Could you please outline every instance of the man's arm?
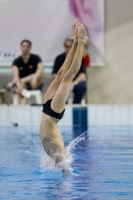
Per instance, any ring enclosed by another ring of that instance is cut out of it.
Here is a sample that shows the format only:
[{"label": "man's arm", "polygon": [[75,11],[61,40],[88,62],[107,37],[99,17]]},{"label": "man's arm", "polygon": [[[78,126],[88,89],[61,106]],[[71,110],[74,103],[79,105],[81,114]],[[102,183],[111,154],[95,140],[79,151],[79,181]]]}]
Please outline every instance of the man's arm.
[{"label": "man's arm", "polygon": [[80,73],[77,78],[73,81],[73,84],[77,85],[79,83],[83,81],[85,81],[85,73]]},{"label": "man's arm", "polygon": [[81,82],[85,81],[86,78],[85,73],[80,73],[72,83],[71,90],[73,91],[75,86],[79,84]]},{"label": "man's arm", "polygon": [[39,62],[37,65],[37,69],[35,73],[34,72],[33,77],[31,81],[32,87],[34,89],[36,89],[37,85],[42,83],[44,76],[44,72],[43,71],[44,67],[42,63],[43,62]]},{"label": "man's arm", "polygon": [[37,69],[35,73],[35,78],[37,79],[42,76],[44,68],[43,64],[41,63],[43,62],[39,62],[37,65]]},{"label": "man's arm", "polygon": [[20,83],[19,71],[17,66],[13,65],[12,70],[13,68],[13,77],[16,84],[16,85]]},{"label": "man's arm", "polygon": [[17,66],[15,65],[14,64],[12,68],[13,70],[13,80],[14,78],[13,82],[16,84],[18,91],[18,93],[21,93],[23,87],[22,86],[21,81],[19,75],[19,70]]},{"label": "man's arm", "polygon": [[53,80],[56,76],[56,75],[61,67],[62,63],[59,62],[59,56],[57,56],[54,62],[54,64],[52,74]]}]

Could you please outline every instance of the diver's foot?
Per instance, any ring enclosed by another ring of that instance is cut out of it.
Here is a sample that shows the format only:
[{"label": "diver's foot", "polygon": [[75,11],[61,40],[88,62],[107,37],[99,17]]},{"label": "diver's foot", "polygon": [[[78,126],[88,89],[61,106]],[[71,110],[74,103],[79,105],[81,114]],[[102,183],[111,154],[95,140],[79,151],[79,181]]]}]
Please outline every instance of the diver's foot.
[{"label": "diver's foot", "polygon": [[86,32],[85,27],[82,25],[84,24],[78,23],[78,43],[81,44],[86,45],[84,44],[88,41],[86,40],[90,40],[89,39]]},{"label": "diver's foot", "polygon": [[75,27],[75,28],[74,41],[77,42],[78,42],[78,24],[80,23],[77,23]]}]

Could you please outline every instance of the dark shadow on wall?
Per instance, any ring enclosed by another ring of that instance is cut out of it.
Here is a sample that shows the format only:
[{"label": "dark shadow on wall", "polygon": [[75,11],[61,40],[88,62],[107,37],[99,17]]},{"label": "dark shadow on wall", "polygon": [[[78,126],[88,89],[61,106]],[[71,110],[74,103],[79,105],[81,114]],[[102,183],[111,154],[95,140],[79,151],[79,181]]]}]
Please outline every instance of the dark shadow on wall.
[{"label": "dark shadow on wall", "polygon": [[110,30],[115,29],[115,28],[130,22],[131,21],[133,21],[133,0],[105,0],[105,32],[110,31]]}]

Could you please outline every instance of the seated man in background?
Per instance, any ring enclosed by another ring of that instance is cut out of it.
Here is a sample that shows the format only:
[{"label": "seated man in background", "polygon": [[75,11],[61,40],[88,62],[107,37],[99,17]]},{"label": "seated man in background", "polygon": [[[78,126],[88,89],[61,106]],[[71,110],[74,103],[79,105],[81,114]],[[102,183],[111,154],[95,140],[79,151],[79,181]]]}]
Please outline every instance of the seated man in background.
[{"label": "seated man in background", "polygon": [[[86,90],[86,84],[85,79],[86,75],[85,72],[85,66],[82,60],[81,66],[79,71],[73,80],[73,81],[71,89],[73,91],[74,95],[73,104],[80,104],[85,94]],[[60,55],[56,57],[55,62],[53,68],[53,73],[52,71],[53,78],[55,78],[57,73],[63,64],[72,46],[74,40],[69,38],[67,39],[66,39],[64,43],[65,51],[65,52]]]},{"label": "seated man in background", "polygon": [[[24,96],[27,96],[22,93],[22,92],[25,87],[28,90],[34,90],[39,89],[41,90],[43,86],[44,75],[43,68],[44,68],[40,57],[36,55],[30,53],[31,47],[31,42],[28,40],[23,40],[21,43],[21,49],[22,55],[14,60],[12,70],[13,68],[13,80],[10,86],[14,86],[15,85],[17,87],[16,90],[19,96],[19,104],[25,104],[26,99],[25,98]],[[8,84],[7,87],[8,89]]]}]

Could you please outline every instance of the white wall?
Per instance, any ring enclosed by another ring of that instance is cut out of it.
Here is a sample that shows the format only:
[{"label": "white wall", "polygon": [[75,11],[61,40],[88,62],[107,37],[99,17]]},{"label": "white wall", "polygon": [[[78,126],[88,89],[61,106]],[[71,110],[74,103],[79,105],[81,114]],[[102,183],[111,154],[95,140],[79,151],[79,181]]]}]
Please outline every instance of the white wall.
[{"label": "white wall", "polygon": [[89,103],[92,104],[133,104],[133,88],[132,90],[133,82],[133,10],[133,0],[105,0],[105,32],[106,30],[105,37],[105,63],[106,61],[105,67],[90,67],[88,70],[88,77],[89,99]]}]

